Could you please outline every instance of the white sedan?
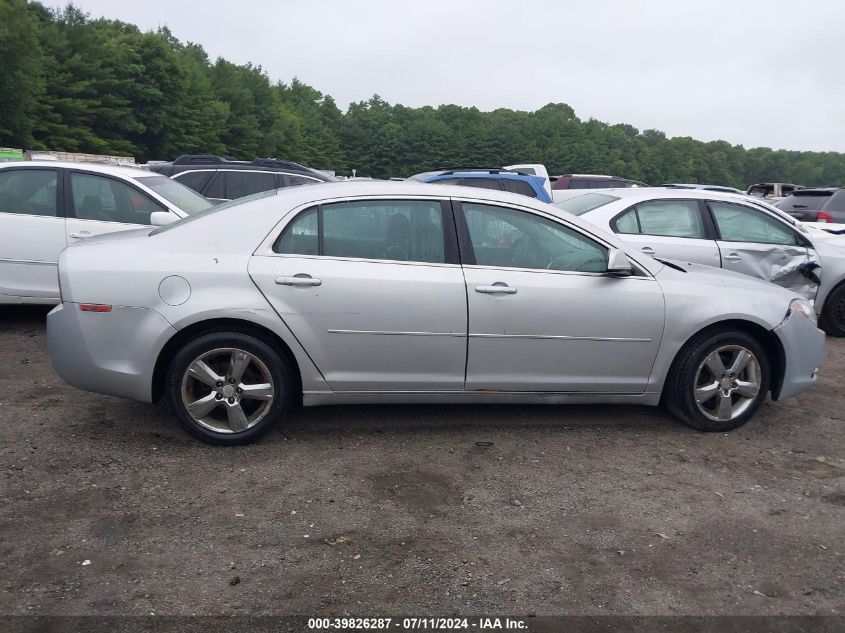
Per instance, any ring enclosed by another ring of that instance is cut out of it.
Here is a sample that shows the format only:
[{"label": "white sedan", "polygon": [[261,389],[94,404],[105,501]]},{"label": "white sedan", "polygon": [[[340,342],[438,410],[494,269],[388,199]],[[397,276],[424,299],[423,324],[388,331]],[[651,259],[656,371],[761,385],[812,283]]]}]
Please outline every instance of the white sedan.
[{"label": "white sedan", "polygon": [[163,225],[209,207],[213,203],[188,188],[164,176],[140,169],[68,162],[23,161],[0,164],[0,304],[51,304],[60,301],[56,268],[59,254],[68,245],[94,235],[152,225]]},{"label": "white sedan", "polygon": [[757,277],[788,288],[813,301],[823,329],[832,336],[845,337],[845,238],[809,228],[775,207],[748,196],[708,191],[658,188],[596,190],[556,203],[559,208],[573,213],[616,235],[642,252],[655,257],[709,265]]}]

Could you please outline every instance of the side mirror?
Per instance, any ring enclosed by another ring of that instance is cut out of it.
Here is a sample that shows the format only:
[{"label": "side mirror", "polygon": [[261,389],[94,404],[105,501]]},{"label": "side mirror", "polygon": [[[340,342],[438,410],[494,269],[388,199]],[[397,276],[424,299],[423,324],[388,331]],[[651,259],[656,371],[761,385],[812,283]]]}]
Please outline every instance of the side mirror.
[{"label": "side mirror", "polygon": [[179,219],[172,213],[164,211],[157,211],[151,213],[150,218],[150,224],[154,226],[164,226],[169,224]]},{"label": "side mirror", "polygon": [[634,270],[625,252],[616,248],[611,248],[608,257],[607,274],[614,276],[629,276],[633,274]]}]

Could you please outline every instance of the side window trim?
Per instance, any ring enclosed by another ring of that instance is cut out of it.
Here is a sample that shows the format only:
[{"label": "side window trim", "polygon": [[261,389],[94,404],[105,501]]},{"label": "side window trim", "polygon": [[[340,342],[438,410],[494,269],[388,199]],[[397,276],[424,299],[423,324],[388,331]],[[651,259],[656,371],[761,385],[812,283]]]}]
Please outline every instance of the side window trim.
[{"label": "side window trim", "polygon": [[[356,258],[330,255],[324,255],[324,222],[323,203],[318,203],[301,209],[288,221],[270,243],[272,255],[298,257],[326,257],[330,259],[360,259]],[[316,255],[301,255],[289,253],[280,253],[274,250],[275,246],[288,229],[304,214],[316,208],[317,212],[317,232],[318,250]],[[461,259],[454,212],[449,199],[439,199],[432,202],[439,202],[441,212],[442,234],[444,242],[444,263],[428,262],[362,258],[367,261],[397,264],[434,265],[441,265],[445,264],[460,265]],[[391,201],[389,198],[371,200],[361,199],[361,202]],[[404,198],[396,200],[419,201],[432,201],[421,199]],[[358,200],[347,200],[352,203]]]},{"label": "side window trim", "polygon": [[[71,180],[73,174],[78,174],[89,176],[100,177],[112,181],[120,183],[134,190],[139,194],[150,200],[153,204],[157,206],[159,211],[171,212],[172,211],[139,187],[132,183],[130,179],[124,179],[113,176],[109,174],[87,171],[83,169],[67,168],[65,171],[65,192],[64,196],[66,207],[66,218],[78,219],[73,198],[73,194]],[[121,222],[115,221],[110,221],[115,224],[121,224]]]}]

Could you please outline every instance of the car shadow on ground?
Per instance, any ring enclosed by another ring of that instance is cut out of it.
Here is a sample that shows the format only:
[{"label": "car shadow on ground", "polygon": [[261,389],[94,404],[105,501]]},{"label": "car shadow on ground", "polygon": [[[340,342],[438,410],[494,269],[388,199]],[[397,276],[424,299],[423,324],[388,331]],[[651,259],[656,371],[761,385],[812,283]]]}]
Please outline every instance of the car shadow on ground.
[{"label": "car shadow on ground", "polygon": [[[349,438],[406,441],[415,437],[437,442],[473,435],[481,442],[490,435],[513,432],[527,432],[526,438],[570,433],[610,431],[625,434],[647,434],[654,437],[684,435],[697,433],[676,421],[662,408],[634,405],[406,405],[354,405],[295,408],[287,419],[258,442],[265,444],[296,442],[323,442],[328,439],[344,440]],[[81,416],[80,422],[87,419],[88,436],[100,442],[142,445],[159,442],[171,444],[204,446],[182,429],[175,415],[162,403],[152,405],[107,398],[108,404],[93,407],[88,416]]]}]

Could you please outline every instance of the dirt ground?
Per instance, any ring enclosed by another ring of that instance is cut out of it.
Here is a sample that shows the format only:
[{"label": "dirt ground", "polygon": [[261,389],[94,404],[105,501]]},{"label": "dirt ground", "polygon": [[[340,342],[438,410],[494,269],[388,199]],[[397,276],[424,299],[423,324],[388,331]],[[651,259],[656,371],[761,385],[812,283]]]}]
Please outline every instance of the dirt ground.
[{"label": "dirt ground", "polygon": [[43,309],[1,307],[0,316],[0,478],[0,614],[275,614],[720,614],[842,614],[845,609],[845,399],[840,387],[845,363],[845,340],[830,339],[818,387],[796,398],[767,405],[748,426],[728,434],[701,434],[678,424],[660,409],[624,406],[399,406],[316,408],[297,411],[289,424],[257,445],[233,449],[207,447],[184,434],[164,408],[79,391],[63,383],[51,369],[47,353]]}]

